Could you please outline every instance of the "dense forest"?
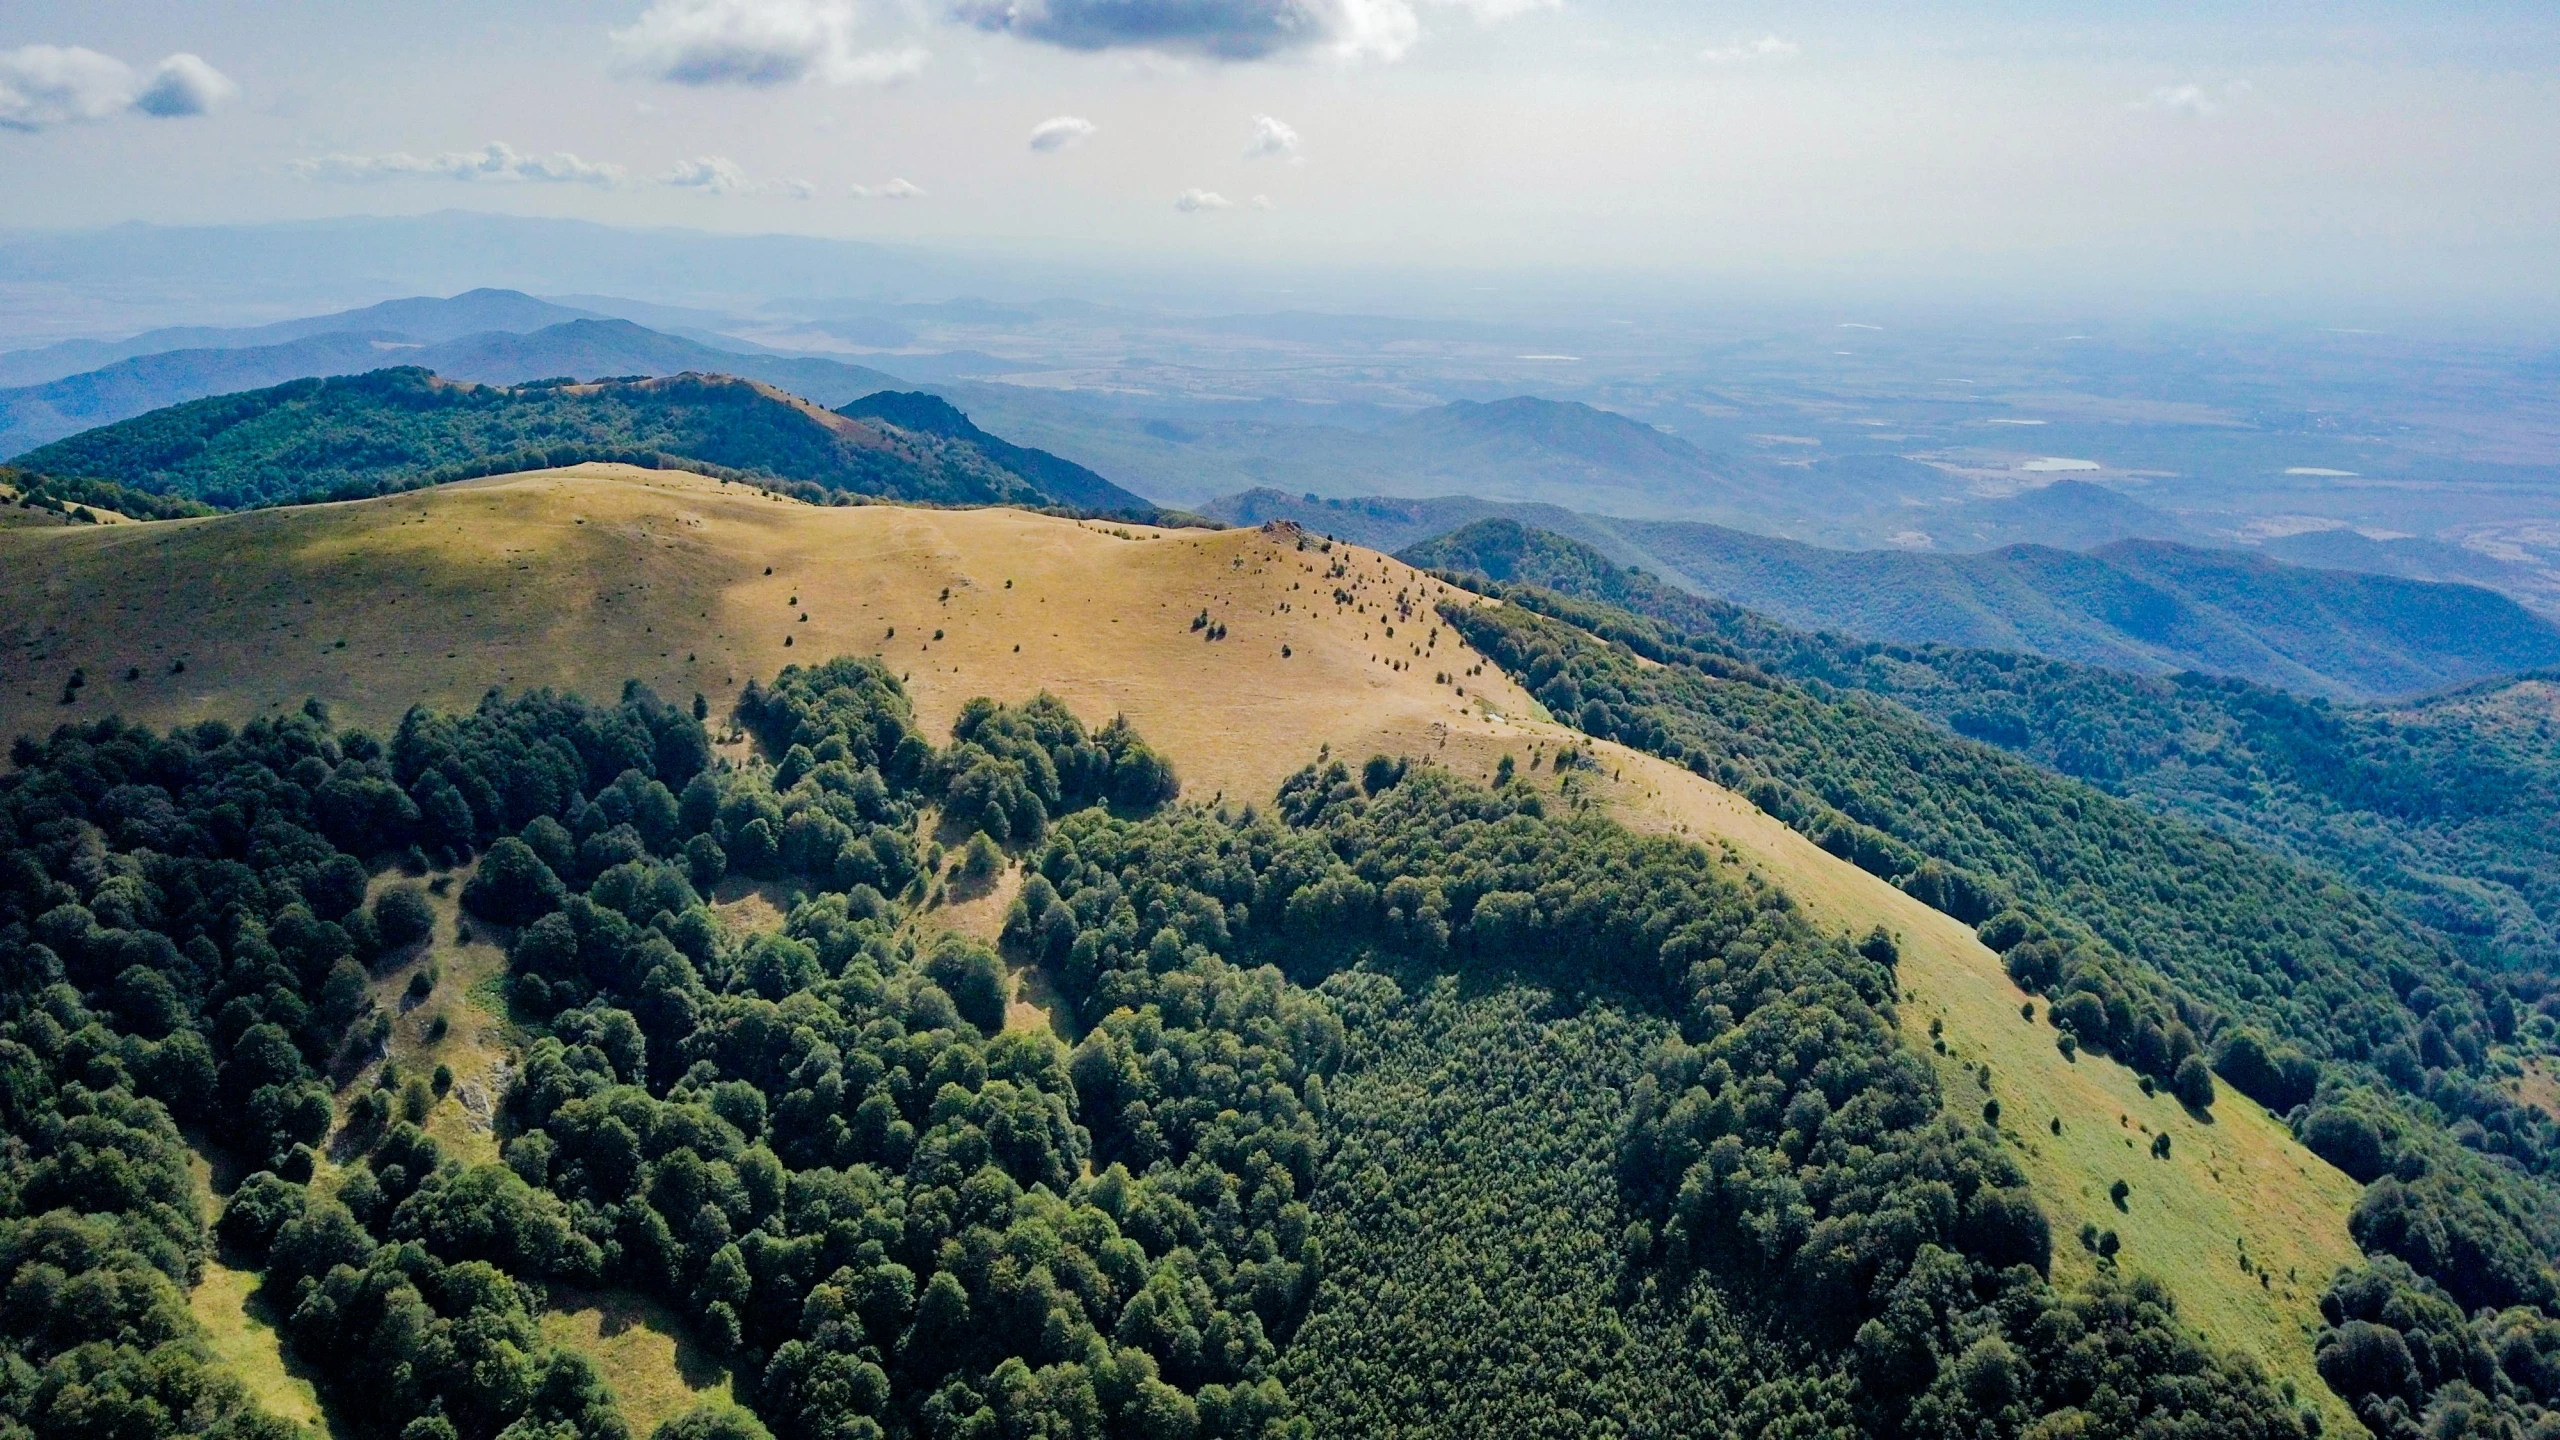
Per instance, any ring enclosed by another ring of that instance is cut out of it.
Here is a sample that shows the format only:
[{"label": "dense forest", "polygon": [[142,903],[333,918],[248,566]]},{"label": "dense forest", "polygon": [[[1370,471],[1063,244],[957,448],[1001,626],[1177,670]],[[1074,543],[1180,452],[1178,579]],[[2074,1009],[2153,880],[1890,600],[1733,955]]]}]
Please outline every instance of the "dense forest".
[{"label": "dense forest", "polygon": [[2560,966],[2560,834],[2547,818],[2560,810],[2560,741],[2543,681],[2497,682],[2402,706],[2342,706],[2242,681],[2200,675],[2144,676],[2005,651],[1891,644],[1793,629],[1738,606],[1695,595],[1611,561],[1580,541],[1494,519],[1414,547],[1408,560],[1525,584],[1635,612],[1695,646],[1815,690],[1853,690],[1886,697],[1960,734],[2259,848],[2297,857],[2349,877],[2469,957],[2502,970]]},{"label": "dense forest", "polygon": [[12,493],[9,502],[24,508],[48,509],[77,518],[84,510],[103,509],[137,519],[164,519],[202,516],[217,513],[211,506],[177,497],[158,495],[93,478],[69,478],[37,475],[11,466],[0,466],[0,485]]},{"label": "dense forest", "polygon": [[769,387],[725,376],[692,374],[578,384],[566,379],[509,386],[459,384],[410,366],[330,379],[301,379],[271,388],[186,402],[48,444],[12,462],[35,474],[103,480],[124,488],[224,508],[365,496],[470,477],[589,461],[615,461],[753,480],[817,503],[864,496],[935,503],[1057,506],[1144,519],[1155,507],[1089,472],[1041,452],[1010,448],[1012,466],[956,430],[905,427],[830,413]]},{"label": "dense forest", "polygon": [[[2048,997],[2048,1017],[2072,1042],[2119,1059],[2192,1103],[2210,1101],[2217,1076],[2290,1117],[2304,1143],[2368,1186],[2349,1227],[2374,1264],[2339,1280],[2324,1299],[2323,1372],[2380,1434],[2477,1415],[2527,1425],[2554,1396],[2535,1357],[2560,1341],[2551,1257],[2560,1251],[2560,1131],[2506,1087],[2518,1053],[2550,1050],[2547,974],[2483,969],[2356,890],[2018,762],[1854,691],[1816,693],[1633,613],[1515,585],[1499,610],[1444,605],[1442,618],[1577,727],[1661,754],[1744,793],[1827,848],[1977,927],[2021,984]],[[2471,1317],[2453,1338],[2436,1326],[2445,1314]]]},{"label": "dense forest", "polygon": [[[744,1412],[698,1411],[661,1436],[1175,1436],[1781,1433],[2299,1436],[2311,1421],[2247,1362],[2202,1349],[2156,1284],[2112,1271],[2079,1293],[2048,1284],[2049,1228],[1992,1126],[1952,1112],[1896,1020],[1893,942],[1820,934],[1783,894],[1680,840],[1642,838],[1514,782],[1490,788],[1406,761],[1316,759],[1264,810],[1183,805],[1173,769],[1124,723],[1090,729],[1052,699],[969,705],[943,745],[919,733],[897,680],[874,662],[835,661],[750,690],[737,713],[770,761],[716,762],[699,719],[634,687],[611,707],[535,691],[369,735],[305,713],[162,735],[107,720],[18,743],[0,789],[1,1313],[0,1415],[29,1435],[283,1434],[209,1364],[182,1293],[214,1246],[259,1269],[345,1433],[424,1440],[623,1435],[599,1373],[536,1323],[552,1284],[624,1286],[661,1299],[732,1365]],[[504,998],[525,1052],[499,1117],[502,1163],[465,1164],[420,1130],[429,1087],[387,1064],[365,977],[423,939],[416,873],[469,860],[463,907],[508,944]],[[2444,1302],[2419,1271],[2385,1270],[2338,1304],[2339,1374],[2438,1401],[2470,1352],[2413,1350],[2406,1315]],[[937,892],[992,871],[999,837],[1026,869],[999,951],[930,923]],[[796,896],[779,930],[741,934],[713,919],[704,891],[733,871],[787,885]],[[239,1154],[252,1169],[207,1233],[187,1189],[185,1134]],[[1007,960],[1047,972],[1066,1033],[1006,1027]],[[976,838],[948,855],[922,837],[925,814]],[[2476,1392],[2523,1415],[2520,1382]]]}]

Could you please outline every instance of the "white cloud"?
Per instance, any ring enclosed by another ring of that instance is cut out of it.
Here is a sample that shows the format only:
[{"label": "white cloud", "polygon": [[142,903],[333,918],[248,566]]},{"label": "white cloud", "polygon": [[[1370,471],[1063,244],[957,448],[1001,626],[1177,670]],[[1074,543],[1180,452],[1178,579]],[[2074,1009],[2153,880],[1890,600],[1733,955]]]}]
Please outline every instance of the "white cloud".
[{"label": "white cloud", "polygon": [[2160,86],[2129,108],[2204,119],[2220,114],[2228,104],[2245,96],[2251,88],[2246,81],[2225,84],[2218,93],[2193,83]]},{"label": "white cloud", "polygon": [[1253,209],[1261,211],[1270,211],[1277,208],[1275,203],[1268,195],[1257,194],[1251,198],[1250,204]]},{"label": "white cloud", "polygon": [[903,178],[894,178],[884,184],[876,187],[857,184],[851,187],[851,193],[857,200],[871,200],[875,199],[895,201],[922,198],[928,193],[921,187]]},{"label": "white cloud", "polygon": [[1765,34],[1757,39],[1749,40],[1738,39],[1727,45],[1707,48],[1700,53],[1700,60],[1719,65],[1790,58],[1799,54],[1801,47],[1774,34]]},{"label": "white cloud", "polygon": [[741,193],[759,187],[750,181],[741,167],[728,157],[707,156],[680,162],[669,172],[659,177],[659,183],[670,187],[693,189],[715,194]]},{"label": "white cloud", "polygon": [[855,43],[859,14],[851,0],[656,0],[631,27],[610,33],[613,56],[625,69],[682,85],[768,87],[814,80],[835,84],[882,83],[907,78],[919,72],[931,57],[921,48],[863,51]]},{"label": "white cloud", "polygon": [[406,178],[438,178],[469,182],[616,185],[625,177],[622,166],[587,161],[571,153],[527,154],[507,144],[493,141],[478,151],[419,156],[401,152],[367,156],[335,154],[293,161],[291,169],[302,178],[327,182],[358,183]]},{"label": "white cloud", "polygon": [[200,57],[190,53],[179,53],[162,60],[134,101],[135,109],[154,117],[167,118],[205,115],[216,105],[238,94],[238,86]]},{"label": "white cloud", "polygon": [[66,124],[101,120],[131,112],[162,119],[201,115],[237,92],[237,86],[197,55],[180,53],[161,61],[146,81],[121,60],[89,49],[38,44],[0,52],[0,128],[31,132]]},{"label": "white cloud", "polygon": [[[1346,61],[1399,59],[1419,40],[1422,28],[1414,0],[947,0],[952,14],[965,23],[1072,50],[1141,49],[1227,61],[1251,61],[1294,52],[1324,53]],[[1497,21],[1535,10],[1558,8],[1562,0],[1418,0],[1426,8],[1461,11],[1481,22]]]},{"label": "white cloud", "polygon": [[818,187],[805,179],[753,177],[733,160],[724,156],[702,156],[679,162],[657,178],[657,183],[670,188],[691,190],[710,195],[758,194],[779,192],[797,199],[811,199],[818,193]]},{"label": "white cloud", "polygon": [[1061,115],[1040,122],[1030,131],[1029,146],[1035,152],[1049,153],[1079,145],[1096,133],[1098,128],[1093,122],[1077,116]]},{"label": "white cloud", "polygon": [[1174,208],[1181,213],[1196,213],[1227,210],[1234,208],[1234,203],[1217,193],[1193,187],[1182,192],[1174,201]]},{"label": "white cloud", "polygon": [[1273,116],[1264,114],[1254,116],[1252,136],[1244,155],[1249,159],[1271,157],[1282,158],[1293,164],[1302,162],[1301,137],[1293,127]]}]

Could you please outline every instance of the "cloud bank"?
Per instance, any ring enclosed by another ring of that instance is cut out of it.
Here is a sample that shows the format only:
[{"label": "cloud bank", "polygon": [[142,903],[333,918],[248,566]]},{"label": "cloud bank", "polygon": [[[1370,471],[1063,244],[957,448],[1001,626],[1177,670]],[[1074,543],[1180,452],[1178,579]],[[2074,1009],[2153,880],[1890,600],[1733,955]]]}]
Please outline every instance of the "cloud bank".
[{"label": "cloud bank", "polygon": [[616,164],[589,162],[565,151],[544,155],[521,152],[506,143],[493,141],[478,151],[419,156],[403,152],[366,156],[335,154],[294,161],[291,168],[301,178],[336,183],[361,183],[407,178],[438,178],[468,182],[579,184],[608,187],[621,183],[626,172]]},{"label": "cloud bank", "polygon": [[624,70],[675,84],[764,88],[815,80],[834,84],[883,83],[913,76],[929,61],[928,52],[917,48],[863,51],[855,42],[859,15],[851,0],[658,0],[631,27],[610,33],[612,56]]},{"label": "cloud bank", "polygon": [[1028,147],[1036,152],[1051,153],[1080,144],[1096,133],[1098,127],[1082,117],[1062,115],[1042,121],[1031,130]]},{"label": "cloud bank", "polygon": [[170,55],[144,78],[121,60],[89,49],[38,44],[0,52],[0,129],[34,132],[68,124],[102,120],[129,113],[155,118],[200,116],[238,93],[238,86],[201,58],[188,52]]},{"label": "cloud bank", "polygon": [[1182,192],[1174,201],[1174,210],[1184,213],[1198,213],[1228,210],[1234,208],[1234,203],[1218,193],[1193,187]]},{"label": "cloud bank", "polygon": [[[1399,59],[1420,37],[1422,27],[1414,0],[951,0],[951,13],[966,24],[1080,52],[1134,47],[1222,61],[1254,61],[1296,52],[1327,54],[1343,60]],[[1424,7],[1462,11],[1484,22],[1558,6],[1560,0],[1419,0]]]},{"label": "cloud bank", "polygon": [[876,187],[857,184],[851,187],[850,193],[857,200],[881,200],[896,201],[923,198],[927,193],[923,188],[903,178],[894,178],[884,184]]}]

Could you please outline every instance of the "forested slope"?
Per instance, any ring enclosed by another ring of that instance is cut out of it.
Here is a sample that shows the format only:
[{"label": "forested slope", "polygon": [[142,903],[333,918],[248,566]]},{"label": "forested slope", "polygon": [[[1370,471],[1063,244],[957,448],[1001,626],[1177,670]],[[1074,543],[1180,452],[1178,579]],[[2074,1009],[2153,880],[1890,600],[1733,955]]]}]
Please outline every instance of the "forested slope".
[{"label": "forested slope", "polygon": [[[287,1335],[359,1434],[624,1434],[596,1371],[533,1324],[543,1285],[617,1283],[664,1300],[734,1365],[740,1397],[780,1436],[999,1434],[1271,1437],[1349,1431],[1578,1434],[1845,1426],[1871,1434],[2016,1433],[2040,1416],[2087,1434],[2300,1435],[2296,1409],[2249,1365],[2200,1348],[2156,1286],[2112,1278],[2070,1295],[2043,1280],[2050,1230],[1993,1131],[1946,1112],[1935,1077],[1895,1029],[1892,942],[1820,934],[1785,896],[1695,849],[1420,766],[1309,766],[1265,813],[1166,805],[1175,777],[1125,725],[1088,730],[1054,701],[966,706],[946,746],[917,733],[899,682],[873,661],[787,672],[738,711],[778,764],[720,767],[696,721],[636,689],[608,708],[536,692],[368,736],[312,713],[162,736],[103,721],[20,746],[0,792],[10,858],[0,909],[19,1097],[0,1219],[14,1235],[65,1225],[64,1195],[114,1229],[151,1209],[147,1189],[61,1190],[48,1174],[122,1175],[146,1141],[52,1125],[120,1092],[145,1131],[178,1106],[268,1169],[234,1192],[219,1233],[290,1302]],[[416,1082],[363,1066],[383,1023],[361,1000],[366,962],[414,941],[417,907],[397,883],[366,901],[369,865],[438,866],[476,852],[464,906],[511,941],[505,998],[533,1041],[505,1109],[503,1164],[464,1164],[416,1128]],[[1009,951],[1052,976],[1080,1044],[1003,1028],[1005,966],[981,944],[912,923],[945,880],[913,824],[918,806],[1011,838],[1032,872],[1006,930]],[[158,1398],[174,1374],[93,1308],[11,1306],[4,1323],[34,1385],[0,1397],[37,1434],[70,1433],[36,1401],[80,1373]],[[702,890],[732,869],[801,891],[780,932],[739,935],[711,919]],[[1411,1116],[1399,1098],[1437,1090],[1483,1102]],[[12,1247],[11,1295],[44,1282]],[[319,1076],[358,1075],[338,1110]],[[125,1434],[188,1428],[142,1413]]]},{"label": "forested slope", "polygon": [[[458,1440],[621,1433],[608,1378],[539,1322],[552,1286],[633,1290],[682,1318],[760,1417],[690,1420],[680,1436],[1822,1433],[2300,1435],[2309,1400],[2198,1338],[2197,1320],[2143,1273],[2168,1247],[2058,1234],[2027,1093],[1932,1058],[1895,935],[1846,930],[1728,852],[1585,809],[1583,750],[1557,755],[1515,673],[1553,712],[1750,793],[1835,852],[1980,927],[2034,1002],[1998,1023],[2134,1103],[2185,1105],[2183,1168],[2235,1084],[2285,1111],[2317,1152],[2368,1184],[2348,1228],[2372,1262],[2328,1288],[2317,1367],[2378,1429],[2444,1431],[2466,1414],[2525,1433],[2560,1398],[2550,1207],[2551,1125],[2498,1087],[2542,1048],[2535,977],[2476,967],[2354,890],[2119,802],[1828,683],[1798,684],[1707,636],[1528,589],[1479,605],[1373,555],[1267,534],[1149,536],[1023,516],[803,508],[549,479],[443,496],[476,523],[475,542],[510,568],[531,531],[482,534],[535,492],[565,544],[627,537],[674,599],[610,632],[638,665],[708,638],[751,598],[753,659],[878,651],[790,670],[715,707],[493,693],[477,707],[338,727],[319,705],[237,727],[90,720],[27,742],[0,779],[0,1022],[24,1049],[0,1228],[149,1211],[149,1187],[66,1192],[36,1174],[147,1174],[150,1141],[46,1119],[116,1090],[263,1165],[217,1227],[238,1263],[260,1266],[289,1338],[354,1433]],[[464,1146],[430,1138],[455,1100],[380,1060],[389,990],[368,981],[418,942],[411,873],[457,885],[474,934],[504,942],[514,1078],[494,1135]],[[0,1405],[40,1435],[77,1431],[59,1397],[161,1396],[125,1432],[159,1434],[188,1328],[163,1341],[73,1303],[0,1310],[13,1354]],[[948,933],[936,903],[1017,863],[1000,951]],[[1044,697],[958,698],[1053,670],[1094,722],[1128,696],[1149,737],[1087,723]],[[407,555],[464,514],[409,496],[376,504]],[[710,903],[716,886],[753,881],[777,908],[742,926]],[[1006,1024],[1009,998],[1047,995],[1067,1040]],[[485,598],[425,587],[401,611],[411,627]],[[345,529],[293,533],[343,567],[371,543]],[[4,1294],[45,1297],[49,1273],[0,1256]],[[168,526],[153,545],[293,513]]]},{"label": "forested slope", "polygon": [[[1980,928],[2019,983],[2044,994],[2066,1042],[2112,1055],[2193,1104],[2210,1101],[2216,1075],[2291,1115],[2305,1143],[2369,1186],[2350,1228],[2374,1263],[2335,1285],[2322,1307],[2341,1327],[2322,1339],[2322,1371],[2376,1428],[2396,1434],[2400,1417],[2477,1402],[2525,1424],[2551,1394],[2512,1334],[2560,1340],[2551,1260],[2560,1247],[2552,1120],[2505,1088],[2520,1058],[2549,1048],[2547,1024],[2523,1027],[2520,1003],[2548,995],[2547,976],[2483,971],[2349,887],[2058,779],[1857,694],[1819,694],[1774,680],[1723,650],[1629,614],[1544,592],[1512,587],[1504,609],[1446,607],[1443,618],[1583,729],[1662,754],[1742,791],[1828,848]],[[2460,1338],[2430,1353],[2431,1315],[2456,1317]]]},{"label": "forested slope", "polygon": [[2198,675],[2144,676],[2005,651],[1900,644],[1792,629],[1742,607],[1683,591],[1566,537],[1497,521],[1468,527],[1410,550],[1405,558],[1622,606],[1744,662],[1793,680],[1885,696],[1963,735],[2261,848],[2291,855],[2352,878],[2472,958],[2504,970],[2560,964],[2560,833],[2548,821],[2560,808],[2560,709],[2548,680],[2501,681],[2403,706],[2343,706],[2241,681]]},{"label": "forested slope", "polygon": [[17,457],[19,467],[37,474],[88,477],[228,508],[319,498],[354,498],[475,476],[598,460],[687,468],[762,480],[814,500],[853,496],[960,504],[1062,505],[1134,516],[1153,515],[1151,504],[1081,471],[1074,500],[1057,494],[960,435],[848,419],[764,385],[717,374],[575,383],[564,380],[509,386],[459,384],[414,367],[288,384],[180,404],[70,437]]}]

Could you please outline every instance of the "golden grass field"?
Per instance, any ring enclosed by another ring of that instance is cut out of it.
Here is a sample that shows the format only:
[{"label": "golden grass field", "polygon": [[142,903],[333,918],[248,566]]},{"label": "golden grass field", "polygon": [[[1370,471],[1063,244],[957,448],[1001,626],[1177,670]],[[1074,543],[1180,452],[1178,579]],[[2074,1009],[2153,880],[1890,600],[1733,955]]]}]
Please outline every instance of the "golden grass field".
[{"label": "golden grass field", "polygon": [[[2054,1220],[2057,1278],[2069,1283],[2095,1266],[2075,1237],[2084,1220],[2121,1236],[2124,1267],[2161,1276],[2200,1331],[2259,1360],[2346,1423],[2310,1365],[2316,1296],[2334,1268],[2357,1258],[2344,1226],[2357,1187],[2294,1143],[2280,1123],[2227,1088],[2209,1121],[2141,1093],[2130,1070],[2093,1055],[2070,1062],[1970,930],[1825,852],[1735,795],[1661,761],[1554,726],[1522,690],[1444,635],[1433,645],[1427,607],[1390,639],[1381,601],[1443,593],[1426,577],[1373,551],[1302,549],[1288,532],[1155,530],[994,510],[816,509],[688,474],[588,466],[460,484],[391,498],[176,522],[0,531],[0,728],[15,733],[113,709],[154,725],[276,711],[317,694],[347,719],[386,726],[412,701],[467,706],[489,685],[550,685],[608,699],[633,675],[680,703],[699,690],[720,714],[747,679],[843,653],[879,655],[905,677],[925,728],[939,737],[966,698],[1055,692],[1091,724],[1123,712],[1180,767],[1187,799],[1261,800],[1323,746],[1352,761],[1383,750],[1476,775],[1571,744],[1596,750],[1602,768],[1574,780],[1632,824],[1718,845],[1791,892],[1822,925],[1858,934],[1881,922],[1900,939],[1906,1033],[1927,1053],[1929,1021],[1943,1022],[1949,1105],[1978,1112],[1984,1064],[2012,1147]],[[394,1054],[495,1091],[511,1045],[486,983],[500,961],[495,945],[455,946],[451,896],[440,901],[433,959],[446,977],[426,1006],[397,1022]],[[624,1398],[697,1390],[681,1372],[677,1331],[646,1318],[616,1320],[602,1301],[552,1317],[554,1332],[597,1355]],[[991,936],[1014,880],[989,895],[950,895],[928,921]],[[487,1132],[450,1097],[430,1125],[458,1154],[494,1156]],[[740,929],[778,922],[777,897],[723,892],[722,915]],[[1021,976],[1010,1025],[1046,1024],[1040,976]],[[56,703],[74,665],[91,678],[77,706]],[[405,967],[383,975],[380,999],[396,1013]],[[441,1008],[452,1028],[431,1051],[422,1026]],[[1228,635],[1214,642],[1189,627],[1203,609]],[[2124,1212],[2105,1193],[2117,1177],[2133,1186]],[[2171,1158],[2149,1155],[2152,1132],[2171,1135]]]},{"label": "golden grass field", "polygon": [[[1094,724],[1123,711],[1182,768],[1187,796],[1264,795],[1323,744],[1356,751],[1380,731],[1465,723],[1479,698],[1517,714],[1528,698],[1491,673],[1462,701],[1432,673],[1466,668],[1446,638],[1430,660],[1409,653],[1431,626],[1389,640],[1379,619],[1331,605],[1330,590],[1356,584],[1364,606],[1430,581],[1367,551],[1350,577],[1322,579],[1332,556],[1254,531],[1161,531],[995,510],[939,511],[883,506],[818,509],[684,473],[591,466],[456,484],[384,499],[151,524],[0,532],[0,730],[12,735],[111,710],[152,725],[290,709],[317,695],[347,719],[387,726],[413,701],[467,707],[489,686],[551,685],[610,700],[634,676],[681,703],[700,691],[720,713],[748,679],[844,653],[879,655],[907,679],[923,723],[939,736],[967,698],[1051,689]],[[1188,629],[1202,609],[1230,629],[1215,643]],[[57,701],[75,667],[90,682],[76,705]]]}]

